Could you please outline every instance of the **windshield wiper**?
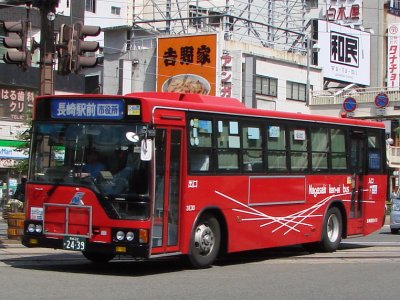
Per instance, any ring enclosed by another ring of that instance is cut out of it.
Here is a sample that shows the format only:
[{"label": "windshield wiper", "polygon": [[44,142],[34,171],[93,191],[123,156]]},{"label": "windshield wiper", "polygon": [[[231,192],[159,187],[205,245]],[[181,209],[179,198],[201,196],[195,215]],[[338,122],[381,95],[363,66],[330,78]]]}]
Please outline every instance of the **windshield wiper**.
[{"label": "windshield wiper", "polygon": [[54,185],[47,191],[47,195],[50,197],[60,185],[60,183],[64,181],[64,179],[60,179],[62,178],[58,179],[55,179],[54,181]]}]

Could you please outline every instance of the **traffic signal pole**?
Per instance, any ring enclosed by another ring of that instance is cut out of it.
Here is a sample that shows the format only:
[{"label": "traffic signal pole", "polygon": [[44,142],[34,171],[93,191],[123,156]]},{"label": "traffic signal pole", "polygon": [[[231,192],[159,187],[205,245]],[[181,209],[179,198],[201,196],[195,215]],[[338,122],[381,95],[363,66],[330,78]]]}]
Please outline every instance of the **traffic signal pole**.
[{"label": "traffic signal pole", "polygon": [[54,27],[54,19],[48,17],[49,13],[51,12],[51,8],[46,6],[41,8],[41,27],[40,50],[40,84],[39,95],[49,95],[54,94],[54,73],[53,69],[55,48]]}]

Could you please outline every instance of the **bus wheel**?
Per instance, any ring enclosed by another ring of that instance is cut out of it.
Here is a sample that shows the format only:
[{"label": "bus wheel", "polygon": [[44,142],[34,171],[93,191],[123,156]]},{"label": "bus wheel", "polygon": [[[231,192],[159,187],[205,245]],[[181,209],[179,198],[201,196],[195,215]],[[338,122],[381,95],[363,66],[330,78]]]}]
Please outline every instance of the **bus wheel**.
[{"label": "bus wheel", "polygon": [[322,251],[327,252],[333,252],[337,250],[341,241],[342,233],[342,217],[340,211],[337,207],[331,207],[327,212],[324,220],[323,227],[323,233],[321,242],[320,246]]},{"label": "bus wheel", "polygon": [[205,268],[210,266],[214,262],[217,257],[219,250],[221,242],[221,234],[220,227],[219,223],[215,217],[211,216],[205,216],[200,218],[195,227],[193,234],[192,233],[190,248],[188,257],[190,262],[193,267],[200,268]]},{"label": "bus wheel", "polygon": [[81,253],[89,260],[95,263],[105,263],[111,260],[115,257],[115,254],[111,253],[100,253],[84,251]]}]

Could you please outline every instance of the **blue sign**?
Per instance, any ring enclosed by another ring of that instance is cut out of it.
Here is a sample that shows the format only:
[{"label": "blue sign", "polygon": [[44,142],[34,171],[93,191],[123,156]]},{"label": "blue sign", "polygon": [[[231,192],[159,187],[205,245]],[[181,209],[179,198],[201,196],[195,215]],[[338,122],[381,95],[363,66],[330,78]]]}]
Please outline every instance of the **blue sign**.
[{"label": "blue sign", "polygon": [[375,98],[375,104],[378,108],[382,108],[387,106],[389,102],[388,96],[384,93],[379,93]]},{"label": "blue sign", "polygon": [[343,109],[348,112],[352,112],[356,109],[357,105],[357,103],[355,99],[351,97],[349,97],[345,99],[343,103]]},{"label": "blue sign", "polygon": [[51,105],[51,118],[60,119],[111,119],[118,120],[124,118],[124,102],[120,99],[53,99]]}]

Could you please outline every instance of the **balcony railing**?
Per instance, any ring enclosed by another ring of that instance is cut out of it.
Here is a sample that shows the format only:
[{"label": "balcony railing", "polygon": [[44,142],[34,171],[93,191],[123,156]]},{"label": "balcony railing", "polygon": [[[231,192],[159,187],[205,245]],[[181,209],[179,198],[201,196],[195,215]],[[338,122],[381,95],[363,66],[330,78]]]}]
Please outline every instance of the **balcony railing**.
[{"label": "balcony railing", "polygon": [[324,91],[318,92],[314,92],[310,100],[310,105],[341,105],[347,97],[351,97],[355,99],[357,103],[374,103],[376,96],[382,93],[386,94],[389,100],[389,102],[394,101],[400,101],[400,89],[395,90],[389,89],[385,87],[379,88],[354,88],[346,90],[342,90],[333,92]]}]

